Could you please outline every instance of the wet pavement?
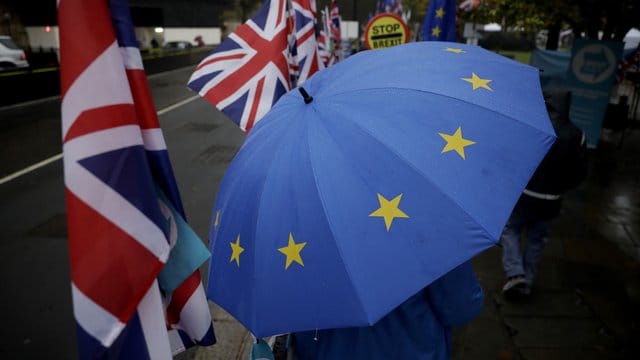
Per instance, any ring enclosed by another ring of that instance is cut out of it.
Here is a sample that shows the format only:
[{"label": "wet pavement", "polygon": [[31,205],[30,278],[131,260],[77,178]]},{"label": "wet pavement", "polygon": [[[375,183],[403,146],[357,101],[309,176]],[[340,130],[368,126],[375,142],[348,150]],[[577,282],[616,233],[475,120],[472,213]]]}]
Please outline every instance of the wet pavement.
[{"label": "wet pavement", "polygon": [[486,303],[482,314],[467,326],[455,330],[453,359],[545,359],[640,359],[640,240],[640,127],[637,121],[634,129],[627,131],[621,141],[621,133],[604,130],[597,149],[590,150],[590,172],[586,181],[566,195],[562,214],[554,221],[537,280],[529,298],[518,301],[507,301],[500,292],[505,280],[501,265],[501,251],[498,247],[487,250],[474,259],[474,267],[486,293]]}]

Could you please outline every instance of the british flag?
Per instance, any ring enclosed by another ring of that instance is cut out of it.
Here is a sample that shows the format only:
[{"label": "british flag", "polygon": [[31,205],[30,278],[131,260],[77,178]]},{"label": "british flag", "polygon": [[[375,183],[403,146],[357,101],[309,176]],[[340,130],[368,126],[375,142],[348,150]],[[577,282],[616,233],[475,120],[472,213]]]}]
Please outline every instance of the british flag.
[{"label": "british flag", "polygon": [[318,49],[320,58],[326,68],[334,64],[337,60],[334,50],[333,42],[331,36],[331,30],[329,10],[327,6],[325,9],[321,11],[322,28],[321,29],[318,36]]},{"label": "british flag", "polygon": [[342,60],[341,43],[341,18],[338,5],[337,4],[337,0],[331,0],[330,9],[330,36],[333,46],[333,52],[338,60]]},{"label": "british flag", "polygon": [[395,14],[400,15],[402,11],[402,5],[401,0],[378,0],[376,8],[377,8],[377,14],[384,13],[391,13]]},{"label": "british flag", "polygon": [[295,39],[295,63],[297,67],[297,74],[296,85],[300,85],[316,72],[325,67],[319,57],[319,45],[316,35],[316,19],[317,13],[315,0],[292,0],[292,6],[294,13]]},{"label": "british flag", "polygon": [[188,87],[202,96],[224,113],[242,129],[247,132],[261,119],[278,99],[282,95],[292,88],[289,76],[289,48],[288,37],[292,33],[291,24],[287,15],[287,0],[267,0],[256,16],[243,24],[217,47],[213,52],[200,62],[188,82]]},{"label": "british flag", "polygon": [[409,23],[411,16],[411,10],[404,11],[402,3],[402,0],[378,0],[376,7],[376,15],[383,13],[392,13],[397,15],[401,17],[405,23]]},{"label": "british flag", "polygon": [[640,62],[640,45],[634,50],[632,50],[627,53],[625,50],[626,55],[620,60],[618,66],[618,70],[616,74],[616,79],[618,83],[622,82],[626,77],[627,72],[637,72],[639,68]]},{"label": "british flag", "polygon": [[[331,48],[329,40],[329,37],[324,29],[320,29],[317,40],[318,42],[318,53],[321,61],[324,67],[327,67],[333,64],[333,57],[330,50]],[[323,10],[321,13],[324,14]]]},{"label": "british flag", "polygon": [[[204,260],[201,254],[197,260],[186,259],[190,270],[168,276],[175,284],[169,293],[164,285],[165,305],[162,300],[157,278],[175,248],[186,243],[177,236],[178,218],[184,215],[162,134],[151,98],[126,1],[122,0],[61,0],[57,3],[60,34],[63,151],[74,314],[77,323],[80,358],[127,357],[169,359],[181,345],[170,346],[167,326],[178,337],[184,337],[192,343],[208,344],[215,341],[210,314],[199,277],[194,271]],[[202,320],[198,324],[185,325],[185,309],[195,310]]]},{"label": "british flag", "polygon": [[483,0],[465,0],[459,5],[459,9],[464,11],[467,12],[468,12],[474,9],[479,6],[482,1]]}]

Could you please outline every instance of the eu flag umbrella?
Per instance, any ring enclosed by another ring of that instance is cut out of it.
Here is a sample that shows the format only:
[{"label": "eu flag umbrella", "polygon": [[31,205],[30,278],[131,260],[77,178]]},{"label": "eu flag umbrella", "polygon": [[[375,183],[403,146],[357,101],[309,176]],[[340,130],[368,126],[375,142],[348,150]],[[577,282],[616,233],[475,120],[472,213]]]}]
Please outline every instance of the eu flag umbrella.
[{"label": "eu flag umbrella", "polygon": [[251,132],[228,168],[217,193],[210,233],[211,259],[207,293],[210,299],[225,309],[258,337],[296,331],[372,324],[416,292],[466,260],[495,244],[509,215],[524,186],[556,137],[546,112],[537,69],[474,46],[442,42],[418,42],[381,50],[362,52],[314,75],[301,88],[285,94]]}]

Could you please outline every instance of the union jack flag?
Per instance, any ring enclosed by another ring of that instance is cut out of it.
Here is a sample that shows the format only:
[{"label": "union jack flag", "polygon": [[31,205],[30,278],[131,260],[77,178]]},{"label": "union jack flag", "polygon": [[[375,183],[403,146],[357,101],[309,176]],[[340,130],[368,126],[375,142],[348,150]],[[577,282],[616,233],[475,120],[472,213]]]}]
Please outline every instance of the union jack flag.
[{"label": "union jack flag", "polygon": [[[197,241],[204,248],[202,242],[191,234],[186,238],[180,235],[189,227],[183,221],[184,214],[162,134],[150,94],[126,1],[122,0],[59,0],[58,17],[60,28],[63,151],[74,313],[78,327],[78,342],[81,358],[141,356],[156,359],[170,359],[171,355],[190,343],[210,344],[215,342],[210,314],[197,269],[207,256],[200,252],[196,259],[182,259],[174,257],[170,250],[179,247],[198,254]],[[165,273],[165,284],[158,285],[157,277],[166,271],[166,261],[189,265],[186,271]],[[196,311],[201,322],[185,324],[189,317],[185,314]],[[168,326],[173,336],[186,339],[170,347]],[[165,296],[166,309],[160,294],[161,289]]]},{"label": "union jack flag", "polygon": [[300,85],[316,72],[325,67],[320,58],[319,53],[318,42],[316,38],[316,19],[317,13],[315,0],[293,0],[292,5],[294,13],[295,35],[295,63],[298,69],[298,72],[296,85]]},{"label": "union jack flag", "polygon": [[478,6],[479,6],[482,1],[483,0],[465,0],[459,5],[459,9],[464,10],[462,11],[468,12],[474,9]]},{"label": "union jack flag", "polygon": [[[376,15],[383,13],[392,13],[397,15],[401,17],[405,23],[408,23],[411,17],[411,10],[404,11],[403,9],[402,0],[378,0],[376,7]],[[372,15],[369,20],[373,17]]]},{"label": "union jack flag", "polygon": [[[324,67],[328,67],[334,63],[334,58],[331,53],[331,47],[329,37],[323,26],[323,29],[320,30],[318,36],[318,53],[321,61]],[[322,11],[322,17],[324,20],[324,11]],[[323,24],[325,23],[323,20]]]},{"label": "union jack flag", "polygon": [[377,8],[376,12],[377,14],[384,13],[393,13],[399,15],[401,14],[402,10],[402,5],[401,0],[378,0],[376,8]]},{"label": "union jack flag", "polygon": [[291,24],[287,15],[287,0],[267,0],[256,16],[244,23],[199,64],[188,82],[188,87],[202,96],[224,113],[242,129],[247,132],[264,116],[281,95],[292,89],[289,74],[289,46],[288,37],[292,33]]},{"label": "union jack flag", "polygon": [[337,0],[331,0],[330,9],[330,34],[331,40],[333,44],[333,52],[338,61],[342,59],[341,46],[341,18],[339,10],[337,3]]},{"label": "union jack flag", "polygon": [[640,45],[635,50],[629,51],[620,61],[618,65],[618,70],[616,74],[616,79],[618,83],[622,82],[625,78],[627,72],[637,72],[640,64]]},{"label": "union jack flag", "polygon": [[322,28],[320,32],[318,37],[319,55],[325,67],[329,67],[337,62],[337,56],[335,52],[334,40],[332,39],[331,28],[331,23],[328,6],[321,11],[322,24]]}]

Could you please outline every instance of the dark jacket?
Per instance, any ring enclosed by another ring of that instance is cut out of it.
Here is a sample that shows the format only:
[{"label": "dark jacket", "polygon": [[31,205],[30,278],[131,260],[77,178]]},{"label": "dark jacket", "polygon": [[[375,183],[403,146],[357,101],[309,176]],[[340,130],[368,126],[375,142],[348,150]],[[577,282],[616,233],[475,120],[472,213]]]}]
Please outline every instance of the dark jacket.
[{"label": "dark jacket", "polygon": [[336,329],[294,333],[294,345],[297,359],[312,360],[334,360],[347,359],[352,360],[401,359],[450,360],[452,340],[451,327],[467,323],[481,312],[484,302],[483,292],[475,276],[470,262],[466,262],[443,276],[407,300],[372,326],[366,327]]},{"label": "dark jacket", "polygon": [[555,142],[550,149],[530,180],[514,211],[524,212],[526,217],[534,221],[552,219],[559,214],[562,201],[562,195],[567,191],[574,188],[584,180],[587,174],[587,166],[586,143],[584,133],[569,120],[569,113],[571,101],[570,91],[559,89],[544,92],[548,112],[557,137]]}]

